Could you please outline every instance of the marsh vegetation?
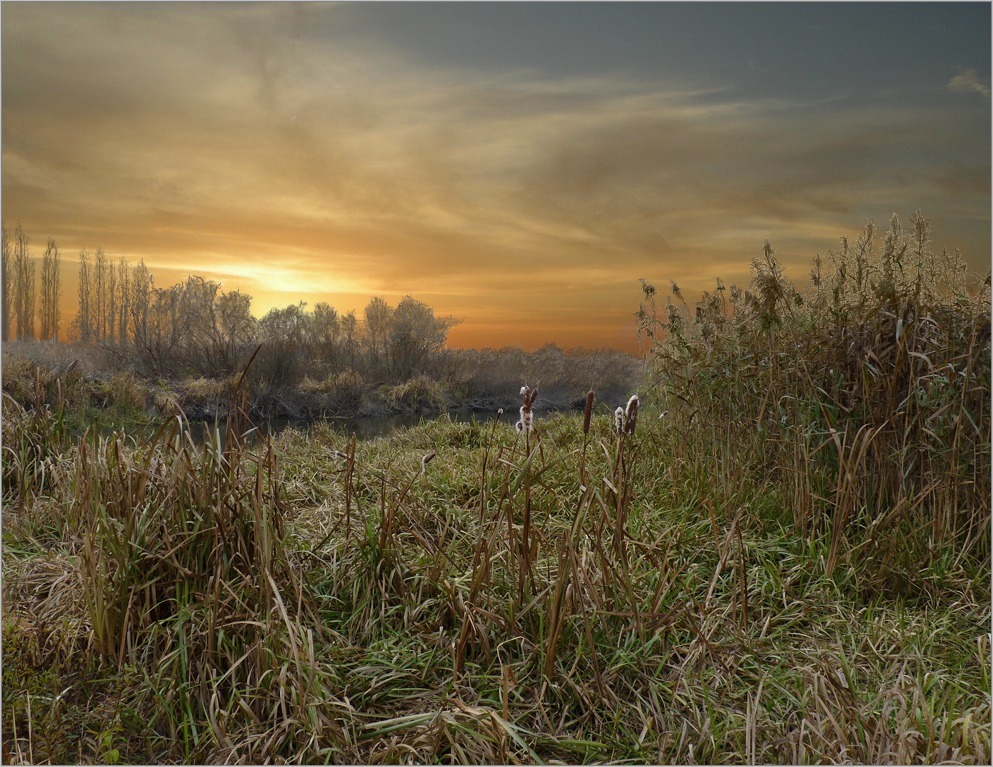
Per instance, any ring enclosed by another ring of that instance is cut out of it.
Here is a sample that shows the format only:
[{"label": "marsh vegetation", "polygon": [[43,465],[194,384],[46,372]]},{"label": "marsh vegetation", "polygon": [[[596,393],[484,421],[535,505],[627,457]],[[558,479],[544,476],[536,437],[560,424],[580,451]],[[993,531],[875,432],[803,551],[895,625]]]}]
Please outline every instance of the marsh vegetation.
[{"label": "marsh vegetation", "polygon": [[530,353],[517,349],[446,349],[448,331],[459,322],[451,316],[437,316],[431,307],[407,295],[395,305],[373,296],[361,312],[341,311],[323,301],[310,308],[304,302],[273,308],[257,320],[252,311],[252,296],[195,275],[168,287],[156,287],[155,277],[142,261],[135,265],[123,256],[113,259],[100,250],[79,252],[76,315],[62,328],[60,323],[61,259],[58,244],[50,238],[41,263],[41,301],[35,280],[39,264],[19,223],[11,236],[3,226],[3,340],[9,366],[25,359],[43,368],[50,378],[69,374],[135,406],[142,397],[153,414],[166,415],[178,408],[195,420],[224,415],[235,384],[250,358],[254,360],[242,385],[253,418],[290,418],[299,420],[468,409],[510,407],[521,376],[544,387],[541,407],[568,408],[570,392],[584,391],[596,381],[602,392],[619,397],[633,385],[640,368],[633,357],[613,350],[566,349],[550,344]]},{"label": "marsh vegetation", "polygon": [[[567,395],[589,406],[574,413],[530,413],[531,430],[490,417],[460,423],[444,417],[376,439],[360,440],[323,424],[250,440],[248,375],[234,376],[219,429],[195,440],[181,411],[160,418],[152,435],[70,433],[78,409],[72,377],[4,364],[3,471],[3,756],[5,762],[665,763],[990,762],[990,282],[970,279],[953,255],[931,253],[926,220],[916,216],[905,234],[895,219],[882,238],[872,229],[815,264],[808,286],[790,283],[767,245],[746,290],[719,284],[691,308],[674,284],[666,304],[647,281],[638,319],[651,368],[636,404],[585,383]],[[512,397],[530,380],[507,382]]]}]

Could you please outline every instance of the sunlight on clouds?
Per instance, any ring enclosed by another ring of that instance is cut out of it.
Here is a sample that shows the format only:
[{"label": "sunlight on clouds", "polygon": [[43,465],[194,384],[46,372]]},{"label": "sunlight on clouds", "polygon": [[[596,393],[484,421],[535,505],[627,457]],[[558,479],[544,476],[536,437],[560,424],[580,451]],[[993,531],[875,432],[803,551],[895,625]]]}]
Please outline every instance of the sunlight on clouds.
[{"label": "sunlight on clouds", "polygon": [[[301,300],[353,300],[358,309],[372,296],[432,296],[437,313],[460,315],[462,339],[508,308],[522,325],[529,317],[553,337],[582,339],[568,305],[580,300],[586,316],[607,317],[618,306],[637,309],[639,276],[660,282],[671,275],[688,290],[711,289],[714,276],[747,278],[748,263],[767,238],[801,275],[810,257],[857,233],[868,216],[884,225],[893,209],[905,216],[919,207],[970,237],[966,256],[981,264],[989,255],[988,192],[977,207],[975,173],[957,185],[963,167],[989,166],[988,134],[976,145],[974,112],[926,111],[901,103],[863,104],[831,94],[748,94],[715,77],[635,77],[618,70],[553,77],[512,61],[500,72],[437,66],[414,60],[383,38],[348,33],[359,10],[291,5],[168,6],[74,9],[53,5],[5,6],[3,169],[5,219],[22,221],[37,241],[56,235],[67,252],[102,246],[178,276],[190,271],[239,286],[256,297],[256,311]],[[989,97],[974,70],[962,70],[946,87]],[[121,44],[102,46],[110,29]]]}]

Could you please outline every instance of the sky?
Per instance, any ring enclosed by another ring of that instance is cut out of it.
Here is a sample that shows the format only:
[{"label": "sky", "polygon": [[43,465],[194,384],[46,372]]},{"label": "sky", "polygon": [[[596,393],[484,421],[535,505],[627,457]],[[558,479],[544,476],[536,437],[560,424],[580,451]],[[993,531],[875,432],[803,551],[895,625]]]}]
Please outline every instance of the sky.
[{"label": "sky", "polygon": [[894,212],[906,221],[917,208],[932,219],[935,247],[961,250],[973,269],[984,274],[990,263],[991,201],[990,3],[111,3],[3,3],[0,9],[2,40],[2,213],[8,229],[20,222],[37,257],[54,237],[64,257],[65,316],[75,315],[75,266],[81,248],[144,261],[162,287],[194,273],[252,295],[254,314],[301,301],[358,312],[376,295],[395,305],[407,294],[461,321],[449,334],[450,346],[604,346],[634,351],[640,277],[664,287],[673,278],[689,296],[722,280],[746,286],[750,262],[770,240],[791,279],[802,283],[811,259],[856,236],[870,218],[884,229]]}]

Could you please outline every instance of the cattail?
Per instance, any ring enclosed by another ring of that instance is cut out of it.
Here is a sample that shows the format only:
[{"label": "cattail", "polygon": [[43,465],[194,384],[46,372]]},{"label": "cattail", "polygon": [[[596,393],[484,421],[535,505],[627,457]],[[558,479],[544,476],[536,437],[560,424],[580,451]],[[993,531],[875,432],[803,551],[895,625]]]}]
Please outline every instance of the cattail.
[{"label": "cattail", "polygon": [[521,433],[523,430],[523,425],[522,421],[519,420],[519,421],[515,423],[515,428],[518,433]]},{"label": "cattail", "polygon": [[432,452],[423,456],[421,461],[422,465],[421,473],[422,475],[426,474],[426,467],[429,462],[436,456],[436,452],[432,451]]},{"label": "cattail", "polygon": [[624,423],[624,418],[625,416],[623,408],[619,407],[615,411],[615,424],[616,430],[619,435],[623,433]]},{"label": "cattail", "polygon": [[625,414],[626,418],[625,422],[624,431],[629,434],[634,435],[639,404],[639,399],[637,395],[633,395],[629,400],[627,405]]},{"label": "cattail", "polygon": [[587,435],[589,431],[595,394],[594,391],[590,390],[587,395],[584,412],[583,433]]},{"label": "cattail", "polygon": [[504,409],[503,408],[499,408],[497,412],[498,418],[503,415],[504,411]]},{"label": "cattail", "polygon": [[532,406],[537,396],[538,392],[537,388],[532,390],[526,385],[521,388],[522,405],[520,409],[520,420],[517,425],[517,430],[529,433],[533,430],[533,421]]}]

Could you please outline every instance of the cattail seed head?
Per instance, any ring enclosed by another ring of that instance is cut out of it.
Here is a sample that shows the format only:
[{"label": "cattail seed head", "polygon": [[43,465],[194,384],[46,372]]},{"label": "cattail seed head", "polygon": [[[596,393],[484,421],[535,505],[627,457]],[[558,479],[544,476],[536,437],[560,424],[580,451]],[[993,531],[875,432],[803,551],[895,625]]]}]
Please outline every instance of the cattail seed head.
[{"label": "cattail seed head", "polygon": [[595,395],[594,391],[590,390],[587,395],[584,412],[583,433],[588,434],[590,426],[592,412]]},{"label": "cattail seed head", "polygon": [[426,468],[428,463],[436,456],[436,452],[432,451],[433,452],[427,454],[423,456],[421,461],[422,465],[421,472],[422,475],[426,473]]},{"label": "cattail seed head", "polygon": [[629,434],[634,435],[637,418],[639,403],[639,399],[637,395],[633,395],[629,400],[626,409],[626,415],[624,431]]},{"label": "cattail seed head", "polygon": [[619,407],[615,411],[615,425],[617,433],[619,434],[623,433],[624,423],[624,418],[625,416],[623,408]]},{"label": "cattail seed head", "polygon": [[532,389],[525,385],[521,388],[522,405],[520,409],[520,418],[518,431],[525,431],[529,434],[533,428],[533,421],[532,406],[538,394],[538,388]]}]

